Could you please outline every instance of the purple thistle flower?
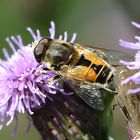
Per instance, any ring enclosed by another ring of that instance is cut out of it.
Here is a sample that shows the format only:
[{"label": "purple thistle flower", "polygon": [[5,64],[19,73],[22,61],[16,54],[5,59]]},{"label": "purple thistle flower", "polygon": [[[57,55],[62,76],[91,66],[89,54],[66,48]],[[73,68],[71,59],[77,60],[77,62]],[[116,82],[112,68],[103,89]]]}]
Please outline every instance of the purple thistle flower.
[{"label": "purple thistle flower", "polygon": [[[8,119],[6,123],[7,127],[12,122],[14,118],[17,120],[17,115],[20,113],[27,113],[31,115],[33,114],[33,113],[32,109],[36,108],[40,108],[46,101],[46,99],[53,101],[53,97],[52,99],[51,96],[52,94],[61,93],[65,94],[65,93],[64,89],[60,88],[58,84],[59,83],[52,82],[51,79],[57,75],[53,72],[48,70],[40,70],[44,68],[44,66],[42,65],[37,63],[34,57],[32,44],[25,45],[23,44],[21,36],[17,36],[17,37],[12,36],[11,38],[6,38],[7,43],[8,41],[9,46],[13,52],[14,53],[10,56],[6,49],[3,49],[4,57],[5,55],[6,60],[0,60],[0,101],[0,116],[1,128],[3,127],[4,123],[4,121]],[[27,28],[33,38],[35,42],[40,40],[42,38],[39,30],[36,30],[36,33],[33,32],[31,28]],[[51,38],[54,39],[55,35],[55,26],[54,22],[51,22],[51,28],[49,29]],[[64,36],[60,35],[59,38],[63,40],[67,40],[67,31],[66,33],[65,31]],[[76,35],[74,32],[71,42],[75,42],[74,41],[76,37]],[[71,95],[73,93],[67,93],[67,95]],[[16,50],[16,46],[18,47]]]},{"label": "purple thistle flower", "polygon": [[[129,62],[121,60],[120,63],[124,64],[125,65],[131,70],[138,70],[136,71],[138,72],[133,75],[129,77],[124,80],[123,81],[122,83],[124,84],[129,82],[132,81],[136,83],[136,84],[140,84],[140,38],[139,36],[135,36],[135,39],[138,40],[134,43],[121,40],[120,41],[120,45],[126,48],[132,49],[137,51],[135,55],[135,60],[131,62]],[[140,88],[138,87],[134,89],[131,89],[127,92],[130,94],[134,94],[140,92]],[[136,28],[140,29],[140,24],[136,23],[137,22],[132,22],[132,26],[133,24]]]},{"label": "purple thistle flower", "polygon": [[[140,89],[140,38],[139,36],[135,36],[135,39],[138,40],[134,43],[121,40],[120,41],[120,45],[126,48],[136,50],[135,58],[134,61],[130,62],[122,60],[119,62],[125,65],[126,67],[123,66],[119,68],[118,67],[117,83],[123,83],[118,86],[119,90],[118,98],[118,102],[120,105],[121,110],[123,114],[125,117],[128,127],[128,131],[129,139],[132,140],[139,140],[140,138],[140,117],[139,119],[140,113],[139,109],[140,105],[140,93],[139,95]],[[136,28],[140,29],[140,24],[136,23],[137,22],[132,22],[132,26],[133,24]],[[130,95],[126,95],[127,92]]]}]

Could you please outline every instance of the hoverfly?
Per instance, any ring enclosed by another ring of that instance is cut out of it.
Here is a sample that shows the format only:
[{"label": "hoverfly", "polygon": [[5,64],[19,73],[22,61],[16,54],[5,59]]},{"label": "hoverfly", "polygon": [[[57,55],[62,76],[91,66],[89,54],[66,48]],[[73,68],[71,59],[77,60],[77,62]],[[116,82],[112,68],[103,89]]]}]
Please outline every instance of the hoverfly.
[{"label": "hoverfly", "polygon": [[113,94],[117,94],[117,90],[114,84],[114,68],[109,62],[109,60],[116,62],[117,62],[118,58],[126,57],[130,57],[120,52],[103,49],[101,50],[97,48],[89,47],[82,45],[72,43],[61,40],[46,38],[42,38],[37,44],[35,47],[34,51],[34,55],[37,62],[45,64],[47,68],[51,70],[56,72],[70,87],[74,92],[75,93],[81,97],[88,105],[97,110],[103,110],[104,108],[104,103],[101,91],[105,90],[106,91]]}]

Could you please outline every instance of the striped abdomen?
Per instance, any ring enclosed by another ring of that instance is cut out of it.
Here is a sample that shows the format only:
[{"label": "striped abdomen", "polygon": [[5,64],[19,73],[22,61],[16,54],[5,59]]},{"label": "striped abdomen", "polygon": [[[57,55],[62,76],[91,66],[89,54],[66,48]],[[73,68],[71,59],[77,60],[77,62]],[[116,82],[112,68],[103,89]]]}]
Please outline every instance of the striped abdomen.
[{"label": "striped abdomen", "polygon": [[97,82],[102,84],[106,83],[109,78],[110,80],[110,78],[112,74],[109,73],[111,73],[111,69],[110,69],[105,61],[95,55],[91,53],[89,54],[90,53],[81,55],[78,61],[71,70],[68,71],[68,75],[67,76],[81,80],[86,80],[90,82]]}]

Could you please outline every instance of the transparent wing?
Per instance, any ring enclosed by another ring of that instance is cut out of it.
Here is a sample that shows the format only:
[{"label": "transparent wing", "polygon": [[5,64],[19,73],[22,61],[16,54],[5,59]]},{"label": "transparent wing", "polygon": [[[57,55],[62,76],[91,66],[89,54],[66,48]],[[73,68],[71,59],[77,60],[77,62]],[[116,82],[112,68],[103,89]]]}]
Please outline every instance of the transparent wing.
[{"label": "transparent wing", "polygon": [[96,50],[99,51],[103,52],[105,56],[110,63],[115,66],[120,65],[122,65],[118,62],[121,60],[129,61],[133,61],[134,60],[134,56],[130,54],[127,54],[127,53],[115,50],[111,50],[102,48],[98,48],[93,46],[85,46],[87,45],[83,46],[87,49],[88,49],[92,51]]},{"label": "transparent wing", "polygon": [[99,89],[96,88],[98,87],[88,85],[84,85],[84,81],[82,81],[82,87],[81,84],[80,85],[79,81],[69,78],[65,77],[62,77],[62,81],[63,79],[64,81],[73,91],[75,93],[80,97],[81,97],[83,101],[93,108],[97,110],[102,110],[104,109],[104,105],[103,98]]},{"label": "transparent wing", "polygon": [[[75,93],[81,97],[88,105],[97,110],[102,110],[104,109],[104,105],[103,98],[99,89],[94,88],[96,87],[91,87],[91,89],[89,89],[85,87],[79,88],[81,87],[75,89]],[[74,87],[73,88],[74,90]]]}]

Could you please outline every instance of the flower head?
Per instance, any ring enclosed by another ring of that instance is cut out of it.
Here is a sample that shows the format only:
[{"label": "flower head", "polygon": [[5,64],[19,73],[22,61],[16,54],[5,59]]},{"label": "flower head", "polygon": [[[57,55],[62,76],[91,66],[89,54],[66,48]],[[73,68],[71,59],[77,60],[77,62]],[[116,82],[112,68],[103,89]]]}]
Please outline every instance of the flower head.
[{"label": "flower head", "polygon": [[[39,64],[37,63],[34,57],[32,43],[25,45],[23,44],[21,36],[17,36],[17,37],[12,36],[11,38],[6,38],[7,43],[8,41],[9,46],[13,52],[14,53],[10,56],[7,50],[3,48],[4,55],[6,59],[7,60],[0,60],[0,112],[1,118],[0,116],[1,127],[2,129],[5,118],[7,120],[6,125],[8,125],[13,121],[14,117],[17,118],[18,113],[23,113],[28,112],[31,116],[33,113],[32,109],[41,107],[46,101],[48,99],[52,101],[51,95],[59,92],[65,94],[65,93],[64,89],[60,88],[58,84],[58,83],[52,81],[51,79],[57,75],[53,72],[48,70],[43,70],[44,66],[45,65]],[[38,41],[42,38],[40,33],[37,29],[35,34],[31,28],[27,28],[33,38],[34,41]],[[51,24],[51,28],[49,29],[50,33],[50,38],[54,39],[55,35],[55,25],[52,21]],[[64,32],[64,38],[61,34],[58,39],[67,40],[67,32]],[[74,34],[71,40],[72,43],[75,40],[76,34]],[[71,94],[66,94],[69,95]]]},{"label": "flower head", "polygon": [[[136,84],[140,84],[140,70],[139,72],[140,68],[140,38],[139,36],[135,36],[135,39],[138,41],[135,43],[125,41],[121,40],[120,41],[120,45],[126,48],[132,49],[137,51],[135,55],[135,60],[131,62],[129,62],[121,60],[120,62],[128,67],[128,69],[133,70],[137,70],[137,72],[133,75],[124,80],[123,83],[129,83],[127,82],[132,81],[136,83]],[[138,87],[134,89],[130,89],[128,92],[128,93],[133,94],[140,92],[140,87]],[[140,29],[140,24],[136,23],[137,22],[132,22],[133,25],[139,29]]]},{"label": "flower head", "polygon": [[[135,60],[131,62],[130,62],[122,60],[119,62],[123,64],[128,67],[121,66],[123,67],[118,68],[118,75],[117,83],[123,83],[119,85],[119,93],[117,98],[121,109],[125,117],[126,121],[128,125],[128,132],[130,140],[139,140],[140,138],[140,107],[140,94],[139,96],[140,90],[140,38],[139,36],[135,36],[135,39],[138,40],[134,43],[121,40],[120,41],[120,45],[126,48],[135,50],[137,51],[135,55]],[[136,28],[140,29],[140,24],[133,22],[132,23]]]}]

